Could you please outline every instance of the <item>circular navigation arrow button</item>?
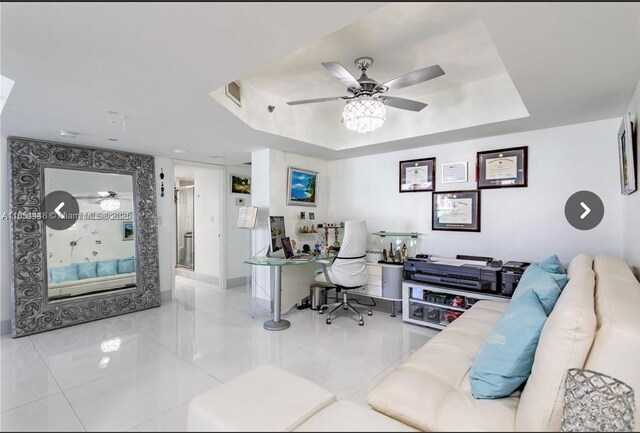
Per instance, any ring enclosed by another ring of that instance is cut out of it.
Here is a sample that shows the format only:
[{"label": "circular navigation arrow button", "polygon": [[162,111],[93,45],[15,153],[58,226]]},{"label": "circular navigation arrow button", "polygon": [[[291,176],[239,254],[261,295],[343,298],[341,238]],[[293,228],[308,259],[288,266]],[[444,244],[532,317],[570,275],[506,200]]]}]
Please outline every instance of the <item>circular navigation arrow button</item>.
[{"label": "circular navigation arrow button", "polygon": [[74,225],[79,216],[79,205],[75,198],[70,193],[63,191],[55,191],[46,195],[42,208],[42,211],[46,213],[45,225],[54,230],[65,230]]},{"label": "circular navigation arrow button", "polygon": [[580,191],[573,194],[567,201],[565,205],[565,216],[570,225],[579,230],[589,230],[594,228],[600,224],[604,216],[604,205],[601,199],[594,193],[590,191]]}]

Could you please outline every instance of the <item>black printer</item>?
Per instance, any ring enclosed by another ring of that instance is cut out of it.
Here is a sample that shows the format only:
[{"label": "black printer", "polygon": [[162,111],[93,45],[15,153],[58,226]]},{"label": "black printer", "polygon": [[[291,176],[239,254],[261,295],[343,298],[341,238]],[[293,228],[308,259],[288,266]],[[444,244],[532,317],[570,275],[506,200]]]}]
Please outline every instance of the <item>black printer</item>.
[{"label": "black printer", "polygon": [[482,292],[497,294],[501,292],[501,278],[502,262],[498,262],[479,260],[467,260],[430,257],[416,257],[407,259],[404,263],[403,275],[405,279]]}]

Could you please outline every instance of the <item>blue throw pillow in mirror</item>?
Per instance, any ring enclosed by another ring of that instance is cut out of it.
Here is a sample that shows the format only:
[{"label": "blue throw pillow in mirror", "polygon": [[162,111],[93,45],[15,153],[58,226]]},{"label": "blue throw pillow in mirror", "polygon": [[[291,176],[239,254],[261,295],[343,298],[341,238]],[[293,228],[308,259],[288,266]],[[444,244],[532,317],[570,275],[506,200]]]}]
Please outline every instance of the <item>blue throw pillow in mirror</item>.
[{"label": "blue throw pillow in mirror", "polygon": [[117,275],[118,271],[118,262],[117,258],[112,260],[97,261],[97,276],[100,277],[110,276]]},{"label": "blue throw pillow in mirror", "polygon": [[131,257],[124,258],[122,259],[118,259],[118,273],[120,274],[131,273],[135,272],[135,261],[133,256]]},{"label": "blue throw pillow in mirror", "polygon": [[88,262],[84,263],[77,263],[78,269],[78,279],[97,278],[97,266],[96,262]]},{"label": "blue throw pillow in mirror", "polygon": [[68,281],[73,281],[78,280],[78,266],[74,264],[71,265],[60,267],[51,268],[51,282],[56,283],[60,283]]}]

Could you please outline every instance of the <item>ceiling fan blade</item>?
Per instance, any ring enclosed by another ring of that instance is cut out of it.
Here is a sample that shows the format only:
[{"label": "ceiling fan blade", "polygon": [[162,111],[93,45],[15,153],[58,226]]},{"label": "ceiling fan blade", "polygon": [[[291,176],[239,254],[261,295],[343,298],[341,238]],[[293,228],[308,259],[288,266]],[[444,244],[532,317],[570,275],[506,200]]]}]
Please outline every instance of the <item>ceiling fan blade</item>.
[{"label": "ceiling fan blade", "polygon": [[77,200],[86,199],[97,199],[101,198],[101,197],[93,195],[94,196],[75,196],[73,197]]},{"label": "ceiling fan blade", "polygon": [[386,95],[378,98],[386,105],[392,107],[411,111],[418,112],[425,108],[428,104],[413,100],[406,99],[402,98],[387,96]]},{"label": "ceiling fan blade", "polygon": [[384,87],[388,87],[388,89],[400,89],[436,78],[445,74],[445,73],[438,64],[417,70],[391,80],[381,85]]},{"label": "ceiling fan blade", "polygon": [[327,70],[331,74],[349,88],[354,88],[360,90],[362,89],[356,78],[342,65],[338,62],[322,62],[322,64]]},{"label": "ceiling fan blade", "polygon": [[292,101],[287,102],[288,105],[297,105],[314,103],[331,101],[345,98],[343,97],[329,97],[325,98],[321,98],[311,99]]}]

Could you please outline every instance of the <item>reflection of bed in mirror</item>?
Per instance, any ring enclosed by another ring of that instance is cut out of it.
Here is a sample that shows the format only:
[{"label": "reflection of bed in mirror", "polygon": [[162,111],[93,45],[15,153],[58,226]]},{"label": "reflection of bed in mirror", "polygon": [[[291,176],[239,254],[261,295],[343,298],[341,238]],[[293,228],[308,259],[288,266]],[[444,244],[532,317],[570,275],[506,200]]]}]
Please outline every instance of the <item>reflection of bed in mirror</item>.
[{"label": "reflection of bed in mirror", "polygon": [[55,191],[64,191],[69,193],[76,199],[81,217],[72,226],[64,230],[57,230],[46,226],[46,242],[48,277],[48,299],[53,301],[76,296],[100,293],[136,287],[135,256],[135,228],[133,220],[133,177],[127,174],[105,173],[77,170],[68,170],[48,167],[44,169],[45,195]]}]

